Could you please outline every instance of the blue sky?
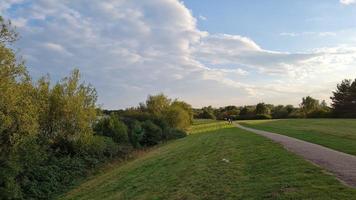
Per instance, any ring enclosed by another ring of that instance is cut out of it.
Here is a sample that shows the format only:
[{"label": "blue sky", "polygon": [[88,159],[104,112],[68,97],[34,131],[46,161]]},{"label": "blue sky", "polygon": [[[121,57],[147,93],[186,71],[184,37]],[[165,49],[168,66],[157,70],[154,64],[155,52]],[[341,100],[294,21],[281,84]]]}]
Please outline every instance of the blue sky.
[{"label": "blue sky", "polygon": [[[184,2],[187,7],[192,10],[195,17],[203,16],[206,20],[199,20],[198,27],[211,33],[222,33],[243,35],[251,38],[262,47],[279,51],[303,51],[310,48],[315,48],[341,44],[339,43],[355,44],[351,37],[341,37],[330,34],[321,38],[315,33],[326,33],[353,34],[356,30],[356,5],[344,5],[337,0],[293,0],[289,1],[283,0],[270,0],[266,1],[252,0],[245,0],[203,1],[185,0]],[[304,32],[311,32],[316,34],[307,34],[297,37],[288,37],[288,35],[281,37],[280,33],[292,33],[301,34]]]},{"label": "blue sky", "polygon": [[99,95],[99,103],[102,107],[114,109],[135,106],[149,95],[163,92],[171,97],[184,100],[196,107],[211,105],[215,106],[255,104],[259,102],[297,105],[303,96],[311,95],[316,98],[329,102],[329,98],[337,83],[346,78],[356,78],[356,0],[271,0],[267,1],[249,0],[232,0],[210,1],[187,0],[183,2],[176,0],[107,0],[103,1],[7,0],[1,0],[0,13],[5,17],[12,20],[22,38],[14,46],[25,60],[30,73],[37,78],[48,73],[55,82],[75,68],[79,68],[83,79],[96,87]]}]

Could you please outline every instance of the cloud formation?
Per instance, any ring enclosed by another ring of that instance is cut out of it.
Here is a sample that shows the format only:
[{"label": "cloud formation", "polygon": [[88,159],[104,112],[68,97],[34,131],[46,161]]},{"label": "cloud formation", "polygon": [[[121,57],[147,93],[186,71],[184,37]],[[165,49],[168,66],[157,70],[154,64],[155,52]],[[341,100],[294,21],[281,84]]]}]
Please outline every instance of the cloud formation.
[{"label": "cloud formation", "polygon": [[348,5],[356,3],[356,0],[340,0],[340,4],[341,3],[345,5]]},{"label": "cloud formation", "polygon": [[149,94],[164,92],[170,96],[182,98],[196,106],[212,104],[216,106],[230,104],[240,105],[256,103],[260,101],[275,103],[297,103],[302,96],[313,93],[319,98],[327,98],[335,84],[349,74],[356,71],[352,66],[356,63],[356,48],[343,46],[315,49],[300,53],[281,52],[264,49],[251,39],[240,35],[212,34],[197,29],[197,21],[183,3],[176,0],[155,0],[145,1],[139,0],[99,1],[67,1],[41,0],[37,1],[21,0],[6,0],[0,7],[0,12],[15,22],[21,35],[18,45],[28,64],[30,72],[36,76],[48,73],[55,79],[64,76],[75,67],[80,69],[85,80],[95,85],[99,93],[99,101],[105,108],[119,108],[136,105]]}]

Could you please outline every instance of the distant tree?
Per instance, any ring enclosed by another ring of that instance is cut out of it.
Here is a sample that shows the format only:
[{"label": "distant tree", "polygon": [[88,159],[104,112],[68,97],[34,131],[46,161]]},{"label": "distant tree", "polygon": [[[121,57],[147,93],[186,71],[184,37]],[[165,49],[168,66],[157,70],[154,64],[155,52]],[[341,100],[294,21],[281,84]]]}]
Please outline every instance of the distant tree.
[{"label": "distant tree", "polygon": [[256,114],[255,110],[256,110],[255,106],[245,106],[241,109],[240,114],[240,119],[253,119],[255,116],[255,112]]},{"label": "distant tree", "polygon": [[178,107],[184,110],[188,115],[189,123],[190,125],[193,121],[193,119],[194,117],[193,118],[194,113],[193,115],[193,110],[191,105],[183,101],[175,100],[174,100],[171,105],[171,107]]},{"label": "distant tree", "polygon": [[289,113],[286,106],[281,105],[277,105],[279,106],[275,106],[272,110],[271,113],[272,117],[277,119],[282,118],[287,118],[289,114]]},{"label": "distant tree", "polygon": [[333,92],[333,96],[331,98],[332,102],[332,106],[334,114],[338,117],[356,117],[356,78],[354,81],[350,80],[344,80],[339,84],[337,86],[337,90]]},{"label": "distant tree", "polygon": [[293,112],[296,108],[292,105],[286,105],[286,107],[285,107],[288,113],[289,114]]},{"label": "distant tree", "polygon": [[302,103],[300,104],[300,108],[305,118],[308,114],[311,113],[320,108],[319,101],[309,96],[305,97],[302,98]]},{"label": "distant tree", "polygon": [[265,114],[268,115],[270,114],[270,110],[268,106],[264,103],[259,103],[256,105],[256,109],[255,111],[256,115],[261,114],[261,115]]},{"label": "distant tree", "polygon": [[216,118],[220,120],[224,120],[229,118],[230,119],[237,119],[240,113],[240,111],[238,107],[231,105],[230,106],[222,107],[216,110],[215,112]]},{"label": "distant tree", "polygon": [[189,126],[191,123],[191,117],[188,111],[181,106],[181,105],[174,104],[168,108],[164,115],[164,118],[172,128],[174,128],[182,130],[186,130]]},{"label": "distant tree", "polygon": [[198,118],[205,119],[216,119],[216,116],[214,114],[214,109],[210,106],[208,107],[206,107],[202,108],[202,112],[198,115]]},{"label": "distant tree", "polygon": [[166,111],[172,102],[173,101],[163,94],[159,94],[157,95],[149,95],[146,101],[146,106],[145,106],[149,113],[150,113],[157,117],[161,117],[164,111]]}]

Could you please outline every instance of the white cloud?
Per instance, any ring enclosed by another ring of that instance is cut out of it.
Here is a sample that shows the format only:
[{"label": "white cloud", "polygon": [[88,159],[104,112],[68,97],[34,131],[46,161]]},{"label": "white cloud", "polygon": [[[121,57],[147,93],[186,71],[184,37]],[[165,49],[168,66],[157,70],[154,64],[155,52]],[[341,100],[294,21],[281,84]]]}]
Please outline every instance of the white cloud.
[{"label": "white cloud", "polygon": [[43,46],[44,47],[49,50],[59,52],[61,53],[66,52],[65,48],[63,47],[59,44],[52,43],[50,42],[46,42],[48,43],[44,43]]},{"label": "white cloud", "polygon": [[340,4],[341,3],[345,5],[348,5],[356,3],[356,0],[340,0]]},{"label": "white cloud", "polygon": [[199,19],[205,21],[207,20],[207,17],[203,16],[204,15],[199,15]]},{"label": "white cloud", "polygon": [[278,35],[283,36],[295,37],[300,36],[318,36],[322,37],[331,36],[335,36],[338,34],[334,32],[298,32],[300,33],[292,32],[283,32]]},{"label": "white cloud", "polygon": [[219,34],[210,34],[197,29],[197,21],[183,4],[175,0],[157,0],[143,1],[139,0],[101,1],[41,1],[26,1],[23,7],[19,6],[15,10],[11,9],[12,2],[8,1],[0,6],[5,16],[11,16],[19,25],[21,39],[18,44],[28,61],[29,71],[35,75],[49,73],[56,79],[65,75],[74,67],[80,68],[85,80],[96,86],[99,93],[99,101],[106,107],[113,108],[137,105],[141,101],[150,93],[164,92],[173,97],[179,97],[197,106],[205,105],[248,104],[264,101],[275,103],[297,103],[300,97],[311,93],[323,98],[328,95],[337,81],[356,71],[353,67],[356,62],[356,48],[345,46],[317,49],[299,53],[278,52],[265,49],[249,38],[237,35]]}]

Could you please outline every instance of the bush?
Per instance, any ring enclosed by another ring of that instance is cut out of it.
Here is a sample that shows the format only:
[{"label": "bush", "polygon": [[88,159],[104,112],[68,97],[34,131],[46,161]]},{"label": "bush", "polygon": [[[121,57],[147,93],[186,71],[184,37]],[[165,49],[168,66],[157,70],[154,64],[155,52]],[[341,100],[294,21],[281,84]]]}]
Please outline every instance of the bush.
[{"label": "bush", "polygon": [[166,120],[162,118],[157,118],[153,119],[154,124],[155,124],[161,128],[162,132],[162,140],[168,140],[169,135],[171,128]]},{"label": "bush", "polygon": [[103,156],[112,158],[112,157],[118,153],[118,144],[115,143],[110,137],[102,136],[93,136],[90,143],[89,144],[89,148],[88,153],[91,155],[99,157],[97,158],[103,157]]},{"label": "bush", "polygon": [[116,115],[113,114],[108,117],[106,116],[102,118],[102,119],[98,121],[94,128],[94,131],[99,135],[107,136],[108,137],[112,138],[113,141],[119,144],[126,144],[129,142],[127,126],[122,122],[119,119]]},{"label": "bush", "polygon": [[178,106],[172,106],[165,112],[164,117],[167,121],[169,125],[173,128],[175,128],[183,130],[187,129],[188,126],[189,128],[190,122],[190,116],[188,112]]},{"label": "bush", "polygon": [[266,114],[257,114],[255,117],[255,119],[271,119],[272,117],[270,115]]},{"label": "bush", "polygon": [[159,126],[155,125],[152,121],[148,120],[142,123],[142,126],[144,130],[144,134],[140,144],[146,146],[150,146],[158,144],[162,139],[162,130]]},{"label": "bush", "polygon": [[130,143],[131,143],[133,147],[138,148],[142,145],[140,143],[143,138],[144,133],[144,129],[142,127],[140,122],[136,120],[135,120],[131,122],[130,127],[129,137]]},{"label": "bush", "polygon": [[183,138],[187,136],[187,133],[185,131],[177,129],[170,129],[168,133],[168,135],[167,139],[169,140]]},{"label": "bush", "polygon": [[312,112],[307,115],[308,118],[328,118],[332,116],[331,112],[327,110],[321,109],[317,110],[316,110]]},{"label": "bush", "polygon": [[26,173],[22,174],[21,187],[23,192],[26,196],[23,198],[28,199],[50,199],[54,195],[65,190],[68,186],[72,185],[77,178],[85,176],[87,172],[88,166],[83,158],[77,157],[65,156],[51,155],[48,160],[47,160],[40,165],[35,168],[29,169]]}]

